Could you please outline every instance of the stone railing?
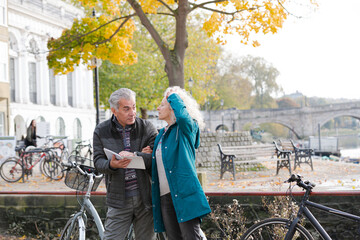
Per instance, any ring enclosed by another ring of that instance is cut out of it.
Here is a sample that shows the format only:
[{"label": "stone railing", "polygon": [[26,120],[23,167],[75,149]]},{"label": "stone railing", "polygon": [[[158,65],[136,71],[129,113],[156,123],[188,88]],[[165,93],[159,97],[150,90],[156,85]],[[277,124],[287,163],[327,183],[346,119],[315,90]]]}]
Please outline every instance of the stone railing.
[{"label": "stone railing", "polygon": [[219,143],[223,146],[235,146],[252,145],[252,139],[250,134],[247,130],[242,132],[236,132],[218,133],[214,132],[208,133],[201,133],[201,142],[199,147],[196,153],[196,163],[197,167],[207,171],[209,170],[213,171],[217,171],[220,169],[219,150],[217,144]]}]

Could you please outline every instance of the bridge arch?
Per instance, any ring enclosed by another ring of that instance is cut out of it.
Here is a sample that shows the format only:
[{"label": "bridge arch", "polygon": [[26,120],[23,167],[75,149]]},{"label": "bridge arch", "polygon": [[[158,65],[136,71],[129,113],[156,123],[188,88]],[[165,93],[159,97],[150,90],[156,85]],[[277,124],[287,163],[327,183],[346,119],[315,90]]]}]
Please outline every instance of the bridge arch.
[{"label": "bridge arch", "polygon": [[271,121],[272,120],[265,119],[261,120],[259,119],[255,121],[252,121],[244,122],[241,127],[241,129],[249,123],[254,124],[252,125],[257,125],[269,123],[273,123],[278,124],[290,130],[297,138],[298,139],[300,139],[300,136],[294,128],[286,122],[284,121],[275,120]]},{"label": "bridge arch", "polygon": [[[319,121],[320,126],[320,129],[328,122],[333,119],[340,117],[349,117],[354,118],[360,121],[360,113],[359,115],[346,113],[340,113],[336,114],[332,115],[334,116],[324,118]],[[317,126],[317,132],[319,127],[319,126]]]},{"label": "bridge arch", "polygon": [[[217,126],[221,124],[228,126],[232,126],[232,129],[241,130],[244,125],[249,122],[254,124],[269,123],[271,122],[283,125],[292,131],[297,137],[302,138],[316,135],[318,132],[318,125],[324,125],[327,121],[340,116],[349,116],[360,120],[360,101],[355,102],[337,103],[332,104],[310,107],[287,108],[277,109],[259,109],[239,110],[229,109],[225,110],[207,111],[203,112],[204,119],[207,127],[210,131],[214,131]],[[235,122],[235,126],[234,128],[233,122]]]}]

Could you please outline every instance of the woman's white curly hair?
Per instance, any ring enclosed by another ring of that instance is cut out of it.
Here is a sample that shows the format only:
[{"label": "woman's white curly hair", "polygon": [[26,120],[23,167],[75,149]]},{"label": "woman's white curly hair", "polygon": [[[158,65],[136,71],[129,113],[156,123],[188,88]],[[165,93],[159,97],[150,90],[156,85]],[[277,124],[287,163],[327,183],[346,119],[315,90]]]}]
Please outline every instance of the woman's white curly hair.
[{"label": "woman's white curly hair", "polygon": [[196,101],[188,92],[181,88],[177,86],[173,86],[166,89],[164,93],[164,97],[166,97],[169,92],[174,92],[178,94],[183,101],[190,116],[197,121],[198,125],[201,130],[205,128],[205,124],[203,118],[203,117],[200,111],[199,105]]}]

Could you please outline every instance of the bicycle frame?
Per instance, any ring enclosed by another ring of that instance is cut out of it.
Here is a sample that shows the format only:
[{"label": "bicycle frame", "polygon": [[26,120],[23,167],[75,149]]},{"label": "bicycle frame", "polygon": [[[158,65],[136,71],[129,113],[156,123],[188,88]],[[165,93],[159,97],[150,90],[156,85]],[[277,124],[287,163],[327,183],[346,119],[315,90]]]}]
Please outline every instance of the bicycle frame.
[{"label": "bicycle frame", "polygon": [[325,240],[332,240],[331,238],[326,231],[319,222],[314,216],[307,206],[312,207],[328,213],[331,214],[339,216],[356,221],[360,223],[360,216],[355,215],[342,211],[325,206],[308,200],[310,192],[311,191],[307,190],[300,204],[299,203],[300,208],[298,212],[297,217],[292,221],[288,232],[285,237],[285,240],[289,240],[293,237],[295,229],[296,224],[300,221],[301,216],[304,215],[318,232],[322,237]]},{"label": "bicycle frame", "polygon": [[104,235],[104,227],[100,217],[94,206],[90,200],[92,186],[94,185],[94,177],[92,174],[89,179],[89,185],[84,197],[81,207],[80,211],[74,214],[73,217],[73,221],[71,225],[71,229],[73,228],[75,221],[79,221],[79,227],[80,239],[85,239],[86,233],[86,229],[87,219],[86,212],[87,212],[92,216],[97,228],[100,239],[103,239]]}]

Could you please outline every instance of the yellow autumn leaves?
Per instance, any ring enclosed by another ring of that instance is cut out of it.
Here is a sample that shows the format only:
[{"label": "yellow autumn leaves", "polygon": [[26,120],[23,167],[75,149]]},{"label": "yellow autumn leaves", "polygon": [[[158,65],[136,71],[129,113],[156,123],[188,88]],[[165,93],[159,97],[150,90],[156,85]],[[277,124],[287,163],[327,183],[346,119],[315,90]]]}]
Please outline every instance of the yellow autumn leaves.
[{"label": "yellow autumn leaves", "polygon": [[[260,45],[253,37],[253,33],[276,33],[282,26],[287,17],[287,13],[283,6],[288,0],[275,1],[271,0],[248,0],[199,1],[195,0],[185,2],[181,0],[132,0],[130,5],[130,0],[80,0],[76,3],[81,4],[85,12],[86,16],[79,20],[75,20],[71,29],[65,30],[59,39],[49,39],[48,46],[50,52],[48,57],[49,67],[54,69],[55,74],[60,73],[65,74],[73,70],[75,66],[83,62],[91,68],[95,67],[91,63],[94,57],[109,61],[119,65],[136,63],[137,55],[132,49],[130,41],[136,28],[136,11],[132,7],[142,10],[146,16],[155,16],[156,14],[175,17],[176,21],[188,21],[188,18],[177,18],[178,9],[185,6],[187,14],[191,14],[194,9],[203,16],[199,22],[209,37],[214,38],[218,44],[226,44],[226,35],[237,34],[241,37],[241,44],[251,44],[255,47]],[[172,29],[175,38],[180,37],[176,35],[177,29]],[[95,17],[91,16],[94,9],[98,15]],[[185,27],[185,22],[177,24]],[[312,0],[308,0],[311,5]]]},{"label": "yellow autumn leaves", "polygon": [[218,43],[225,44],[226,41],[224,36],[230,34],[238,34],[241,38],[241,43],[246,44],[251,43],[254,47],[259,46],[258,40],[250,39],[251,33],[257,33],[262,32],[263,34],[272,33],[276,33],[282,26],[287,17],[287,15],[281,3],[282,1],[260,0],[246,1],[230,0],[217,4],[219,11],[213,12],[209,18],[204,23],[203,27],[204,29],[210,37],[215,37]]}]

